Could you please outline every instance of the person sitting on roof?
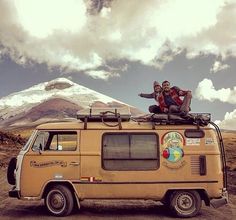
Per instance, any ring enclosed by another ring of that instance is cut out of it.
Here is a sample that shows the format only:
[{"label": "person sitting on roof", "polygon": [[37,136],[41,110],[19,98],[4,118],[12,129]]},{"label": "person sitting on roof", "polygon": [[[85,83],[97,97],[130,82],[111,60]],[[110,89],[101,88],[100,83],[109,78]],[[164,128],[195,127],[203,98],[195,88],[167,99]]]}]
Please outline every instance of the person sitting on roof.
[{"label": "person sitting on roof", "polygon": [[156,100],[157,104],[155,105],[153,105],[149,106],[149,112],[152,113],[160,113],[162,112],[158,103],[158,98],[162,91],[162,87],[160,85],[157,81],[154,81],[153,86],[154,92],[153,92],[149,94],[145,94],[143,93],[137,94],[141,97],[148,98],[152,98]]},{"label": "person sitting on roof", "polygon": [[[190,106],[192,95],[190,90],[186,91],[182,90],[175,86],[174,87],[170,87],[170,82],[166,80],[162,84],[162,92],[158,97],[159,105],[162,112],[167,113],[179,113],[181,117],[182,116],[186,116],[190,110]],[[183,100],[180,98],[181,96],[185,98]]]}]

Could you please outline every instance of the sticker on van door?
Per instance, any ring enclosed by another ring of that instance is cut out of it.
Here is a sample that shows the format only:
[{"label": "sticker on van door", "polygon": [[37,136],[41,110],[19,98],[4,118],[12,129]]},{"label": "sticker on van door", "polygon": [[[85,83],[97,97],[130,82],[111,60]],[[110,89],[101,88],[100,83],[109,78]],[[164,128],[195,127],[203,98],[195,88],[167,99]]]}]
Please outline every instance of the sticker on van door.
[{"label": "sticker on van door", "polygon": [[[184,147],[185,141],[185,140],[181,134],[177,132],[168,132],[162,137],[162,141],[161,142],[163,151],[162,152],[162,156],[167,160],[163,165],[167,166],[171,168],[177,168],[182,167],[185,163],[183,160],[181,163],[181,161],[184,156],[183,145]],[[176,163],[179,165],[175,166],[172,165]],[[170,162],[170,164],[166,163],[169,162]]]},{"label": "sticker on van door", "polygon": [[38,162],[34,161],[30,161],[30,166],[36,168],[40,168],[49,167],[56,166],[67,167],[67,163],[64,161],[58,160],[54,160],[52,161]]}]

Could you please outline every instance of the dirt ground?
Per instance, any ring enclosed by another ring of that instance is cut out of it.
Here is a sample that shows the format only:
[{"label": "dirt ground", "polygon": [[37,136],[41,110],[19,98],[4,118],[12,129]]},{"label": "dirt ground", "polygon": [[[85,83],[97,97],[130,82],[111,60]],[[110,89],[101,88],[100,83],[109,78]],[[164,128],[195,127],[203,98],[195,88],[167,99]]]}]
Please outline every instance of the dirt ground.
[{"label": "dirt ground", "polygon": [[[168,210],[160,203],[152,201],[145,201],[143,200],[139,201],[135,200],[127,201],[122,200],[114,201],[107,201],[109,200],[100,201],[92,200],[82,201],[80,210],[75,210],[73,214],[65,218],[72,220],[76,220],[80,219],[84,220],[89,219],[149,219],[174,219],[171,215],[170,217]],[[0,220],[16,219],[41,219],[46,220],[51,219],[55,219],[55,217],[49,216],[44,206],[43,200],[31,202],[18,200],[18,199],[8,197],[8,191],[10,188],[6,180],[6,169],[0,169],[0,184],[1,188],[0,199]],[[208,219],[225,220],[229,220],[236,219],[236,194],[233,194],[230,190],[230,202],[226,205],[217,209],[211,207],[207,207],[203,204],[202,208],[200,212],[196,217],[192,218],[193,220]],[[236,171],[230,174],[236,180]]]},{"label": "dirt ground", "polygon": [[[80,219],[84,220],[89,219],[174,219],[169,213],[169,211],[160,203],[152,201],[143,201],[145,200],[137,201],[136,200],[126,201],[121,200],[115,201],[103,201],[90,200],[81,202],[81,209],[75,211],[72,215],[67,217],[67,219]],[[37,201],[33,202],[23,201],[13,198],[8,198],[8,192],[11,187],[7,182],[6,174],[9,158],[17,154],[20,148],[19,144],[8,146],[0,143],[0,220],[16,219],[41,219],[45,220],[50,219],[55,219],[55,217],[49,216],[44,206],[43,201]],[[217,209],[210,207],[206,207],[203,202],[202,208],[197,217],[191,218],[196,220],[205,219],[209,220],[210,219],[228,220],[236,219],[236,133],[223,133],[223,135],[226,151],[228,174],[228,190],[230,194],[229,204],[226,205]]]}]

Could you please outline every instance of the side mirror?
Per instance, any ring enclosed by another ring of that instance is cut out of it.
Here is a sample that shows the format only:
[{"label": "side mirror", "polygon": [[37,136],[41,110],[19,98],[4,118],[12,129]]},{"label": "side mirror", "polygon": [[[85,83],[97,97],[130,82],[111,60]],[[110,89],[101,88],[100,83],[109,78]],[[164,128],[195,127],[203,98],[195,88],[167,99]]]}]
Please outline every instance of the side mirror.
[{"label": "side mirror", "polygon": [[39,149],[38,149],[40,156],[42,153],[42,148],[43,150],[42,145],[40,142]]},{"label": "side mirror", "polygon": [[42,149],[42,145],[41,142],[39,146],[36,146],[38,145],[33,146],[33,151],[40,153],[38,154],[43,154],[41,153]]}]

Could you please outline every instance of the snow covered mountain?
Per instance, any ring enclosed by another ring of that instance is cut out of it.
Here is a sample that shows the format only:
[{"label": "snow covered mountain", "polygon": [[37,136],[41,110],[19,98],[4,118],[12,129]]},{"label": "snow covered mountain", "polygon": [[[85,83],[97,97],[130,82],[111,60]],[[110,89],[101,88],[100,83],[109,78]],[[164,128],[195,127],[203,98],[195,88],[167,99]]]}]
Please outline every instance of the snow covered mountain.
[{"label": "snow covered mountain", "polygon": [[14,93],[0,99],[0,127],[11,127],[34,126],[43,122],[71,117],[76,117],[76,112],[79,110],[90,107],[115,107],[130,106],[132,115],[143,113],[135,108],[119,101],[73,82],[65,78],[57,78],[57,79],[39,84],[22,91]]}]

